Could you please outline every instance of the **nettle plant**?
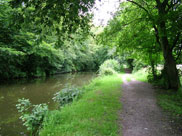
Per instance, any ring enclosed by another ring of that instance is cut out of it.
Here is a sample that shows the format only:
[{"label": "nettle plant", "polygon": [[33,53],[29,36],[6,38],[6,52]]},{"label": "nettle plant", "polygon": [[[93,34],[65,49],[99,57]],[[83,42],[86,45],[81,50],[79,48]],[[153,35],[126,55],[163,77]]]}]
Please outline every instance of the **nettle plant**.
[{"label": "nettle plant", "polygon": [[65,88],[64,88],[55,94],[53,98],[54,101],[59,103],[60,107],[72,102],[73,100],[78,98],[83,92],[83,91],[74,86],[68,85],[66,85]]},{"label": "nettle plant", "polygon": [[[21,113],[20,119],[23,121],[23,125],[27,127],[27,131],[28,129],[30,131],[32,136],[39,135],[39,132],[42,127],[43,122],[45,118],[48,114],[48,105],[46,104],[42,104],[34,105],[27,99],[23,98],[18,100],[18,104],[16,106],[18,110],[19,113]],[[67,84],[65,88],[58,92],[54,95],[53,100],[56,102],[58,102],[60,107],[72,102],[80,96],[83,92],[83,91],[79,89],[74,86]]]},{"label": "nettle plant", "polygon": [[31,135],[38,135],[38,133],[40,129],[42,126],[43,121],[48,111],[48,106],[45,104],[32,105],[30,101],[28,100],[30,99],[26,99],[22,98],[23,99],[19,99],[18,102],[19,102],[16,106],[18,110],[19,113],[21,113],[20,119],[23,121],[23,125],[27,127],[27,131],[28,129],[31,133]]}]

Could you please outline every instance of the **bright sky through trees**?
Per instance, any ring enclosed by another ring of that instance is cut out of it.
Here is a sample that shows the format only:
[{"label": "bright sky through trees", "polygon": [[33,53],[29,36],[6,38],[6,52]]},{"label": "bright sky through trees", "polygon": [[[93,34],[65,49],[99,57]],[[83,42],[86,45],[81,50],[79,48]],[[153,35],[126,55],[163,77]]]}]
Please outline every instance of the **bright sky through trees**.
[{"label": "bright sky through trees", "polygon": [[111,19],[113,15],[117,10],[119,7],[119,3],[124,0],[96,0],[95,7],[93,10],[94,16],[93,22],[96,26],[101,25],[105,25],[103,26],[107,25],[107,22]]}]

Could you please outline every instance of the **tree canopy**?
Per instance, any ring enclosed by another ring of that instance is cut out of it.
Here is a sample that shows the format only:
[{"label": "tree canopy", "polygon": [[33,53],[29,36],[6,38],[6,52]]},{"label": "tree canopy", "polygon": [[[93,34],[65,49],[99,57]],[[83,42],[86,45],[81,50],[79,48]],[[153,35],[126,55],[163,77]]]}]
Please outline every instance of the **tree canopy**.
[{"label": "tree canopy", "polygon": [[0,79],[4,79],[26,77],[33,77],[48,76],[52,74],[76,71],[80,71],[97,70],[99,66],[108,56],[108,50],[106,47],[95,45],[94,38],[92,32],[87,30],[91,29],[88,21],[90,17],[87,14],[89,8],[93,2],[85,1],[62,1],[60,5],[60,1],[54,1],[54,3],[51,1],[18,1],[2,0],[0,3],[0,58],[1,65],[0,68]]},{"label": "tree canopy", "polygon": [[[91,60],[96,64],[90,63],[92,66],[100,64],[100,60],[105,61],[100,56],[99,60],[96,56],[99,54],[100,50],[105,50],[101,44],[108,48],[116,49],[117,53],[114,54],[117,56],[123,56],[123,59],[135,59],[140,60],[146,65],[150,65],[153,77],[157,78],[156,68],[158,64],[163,64],[164,68],[161,73],[162,79],[168,88],[172,88],[176,89],[181,87],[176,64],[182,62],[181,55],[182,46],[181,30],[182,26],[181,15],[182,9],[181,0],[127,0],[121,3],[119,11],[115,14],[113,18],[98,37],[98,45],[93,41],[95,40],[91,30],[93,27],[91,24],[91,18],[90,9],[94,6],[95,0],[53,0],[55,1],[47,0],[43,1],[39,0],[1,0],[0,7],[0,29],[1,33],[0,38],[0,46],[2,52],[12,52],[8,54],[16,54],[26,56],[23,60],[27,60],[15,67],[21,67],[19,71],[25,70],[24,66],[28,65],[31,61],[40,56],[37,62],[44,62],[51,65],[46,69],[58,69],[63,66],[65,69],[67,64],[76,67],[74,63],[75,58],[79,58],[80,64],[77,69],[85,69],[86,65],[85,62]],[[42,64],[34,67],[37,67],[32,71],[36,71],[38,67],[44,66]],[[48,51],[55,55],[46,56]],[[2,55],[2,61],[3,63],[7,58]],[[86,55],[87,53],[95,57],[91,58]],[[73,62],[70,62],[70,56],[72,56]],[[62,59],[67,55],[69,56],[67,59]],[[71,71],[76,68],[70,68],[73,69],[67,71]],[[104,58],[108,58],[107,54]],[[98,62],[97,63],[95,58],[97,58]],[[48,59],[51,62],[47,63]],[[27,72],[30,73],[31,69]],[[41,60],[43,57],[45,60]],[[10,64],[14,64],[11,61]],[[49,74],[50,72],[44,72]],[[93,44],[95,44],[93,49]],[[50,70],[42,70],[46,71]]]},{"label": "tree canopy", "polygon": [[[119,52],[126,53],[132,58],[137,57],[145,61],[149,60],[147,63],[151,65],[154,77],[155,75],[155,65],[159,64],[159,62],[163,62],[164,66],[164,70],[162,72],[162,77],[165,83],[168,88],[180,88],[180,84],[179,79],[178,72],[176,68],[176,63],[182,62],[180,57],[181,53],[181,30],[182,26],[181,15],[182,8],[181,1],[177,0],[178,1],[164,0],[163,1],[157,0],[154,1],[150,0],[128,0],[122,3],[119,10],[113,19],[105,29],[103,33],[99,37],[101,43],[108,44],[111,46],[117,46]],[[161,53],[164,56],[161,59]]]}]

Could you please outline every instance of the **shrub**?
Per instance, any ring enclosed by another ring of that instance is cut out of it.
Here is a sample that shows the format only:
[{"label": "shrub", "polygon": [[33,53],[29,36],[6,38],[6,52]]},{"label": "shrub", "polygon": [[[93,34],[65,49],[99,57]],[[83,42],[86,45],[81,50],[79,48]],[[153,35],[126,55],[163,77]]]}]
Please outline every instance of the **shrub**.
[{"label": "shrub", "polygon": [[60,91],[55,94],[53,98],[54,101],[59,103],[60,106],[63,106],[73,101],[73,100],[78,98],[82,93],[82,91],[74,86],[66,85],[66,87]]},{"label": "shrub", "polygon": [[24,65],[26,72],[29,77],[33,77],[48,76],[55,73],[59,70],[61,70],[62,65],[64,62],[63,57],[63,53],[59,50],[54,49],[52,46],[43,42],[42,45],[35,47],[34,48],[32,52],[26,55],[26,57],[27,59],[25,64]]},{"label": "shrub", "polygon": [[132,76],[137,80],[139,80],[145,82],[147,81],[148,73],[147,71],[149,70],[147,68],[143,68],[139,70],[138,71],[133,73]]},{"label": "shrub", "polygon": [[25,53],[21,52],[22,51],[17,51],[17,50],[5,47],[0,47],[0,65],[1,63],[0,68],[0,79],[13,78],[11,77],[15,78],[20,77],[18,76],[25,77],[26,75],[26,73],[22,71],[23,64],[25,60]]},{"label": "shrub", "polygon": [[133,71],[134,73],[140,70],[141,68],[142,70],[145,66],[145,64],[139,61],[134,61],[134,67]]},{"label": "shrub", "polygon": [[16,49],[5,47],[1,47],[2,46],[0,43],[0,64],[1,62],[0,69],[0,79],[20,78],[21,77],[33,77],[48,76],[55,73],[61,69],[64,62],[63,56],[63,52],[52,47],[50,44],[42,43],[41,45],[33,47],[26,51],[20,51]]},{"label": "shrub", "polygon": [[110,60],[107,60],[100,66],[99,71],[99,75],[112,75],[120,71],[120,63],[119,65],[118,61],[112,59],[108,59]]},{"label": "shrub", "polygon": [[100,70],[99,75],[113,75],[117,73],[116,71],[111,68],[102,68],[104,69]]},{"label": "shrub", "polygon": [[24,99],[19,99],[18,102],[19,102],[16,106],[18,110],[21,114],[20,119],[24,122],[23,125],[27,127],[27,130],[31,131],[32,136],[33,135],[37,135],[39,131],[42,126],[42,125],[44,118],[46,115],[48,111],[48,106],[46,104],[32,105],[29,100],[30,99],[26,99],[22,98]]}]

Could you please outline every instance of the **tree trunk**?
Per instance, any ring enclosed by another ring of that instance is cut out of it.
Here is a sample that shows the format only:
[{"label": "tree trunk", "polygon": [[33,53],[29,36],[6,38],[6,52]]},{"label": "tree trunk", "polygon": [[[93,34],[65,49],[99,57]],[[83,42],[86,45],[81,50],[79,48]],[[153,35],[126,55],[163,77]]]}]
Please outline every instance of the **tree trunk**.
[{"label": "tree trunk", "polygon": [[152,71],[153,79],[154,80],[155,80],[157,76],[156,73],[154,61],[152,59],[151,64]]},{"label": "tree trunk", "polygon": [[173,57],[171,52],[169,51],[163,51],[164,56],[165,56],[164,71],[163,76],[165,80],[166,83],[167,81],[167,88],[176,89],[180,88],[180,82],[178,72],[176,66],[176,64]]},{"label": "tree trunk", "polygon": [[176,67],[176,63],[172,54],[172,49],[170,48],[167,36],[166,30],[166,26],[164,21],[161,21],[159,26],[160,28],[160,39],[163,53],[164,59],[165,60],[164,67],[163,76],[165,80],[164,80],[166,84],[166,88],[174,89],[178,90],[176,89],[180,88],[180,82],[178,72]]},{"label": "tree trunk", "polygon": [[151,80],[155,80],[157,76],[155,68],[155,61],[152,56],[152,53],[149,53],[150,66],[151,66],[152,73],[153,79]]}]

